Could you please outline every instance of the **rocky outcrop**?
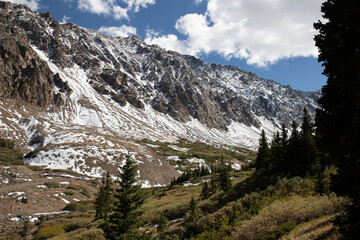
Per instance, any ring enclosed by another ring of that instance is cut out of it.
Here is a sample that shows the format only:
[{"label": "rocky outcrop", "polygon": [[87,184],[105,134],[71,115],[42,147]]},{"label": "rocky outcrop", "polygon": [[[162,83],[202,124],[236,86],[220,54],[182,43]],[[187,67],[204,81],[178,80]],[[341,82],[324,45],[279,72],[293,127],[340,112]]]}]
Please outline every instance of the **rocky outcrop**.
[{"label": "rocky outcrop", "polygon": [[17,100],[21,100],[39,107],[45,107],[54,103],[55,96],[52,81],[53,75],[45,62],[41,60],[33,50],[29,44],[29,41],[23,29],[18,28],[9,23],[5,24],[4,20],[0,22],[0,30],[1,34],[0,41],[0,96],[3,98],[9,98]]}]

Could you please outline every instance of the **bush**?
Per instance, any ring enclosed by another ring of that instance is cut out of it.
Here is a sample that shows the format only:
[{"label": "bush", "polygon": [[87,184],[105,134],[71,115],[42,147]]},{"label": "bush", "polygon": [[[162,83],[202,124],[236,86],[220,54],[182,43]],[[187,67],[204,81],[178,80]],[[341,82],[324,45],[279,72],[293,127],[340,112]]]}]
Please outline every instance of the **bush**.
[{"label": "bush", "polygon": [[100,240],[105,240],[104,235],[103,237],[103,232],[102,230],[97,228],[92,229],[88,229],[82,228],[71,232],[62,234],[55,237],[51,238],[51,240],[95,240],[93,239]]},{"label": "bush", "polygon": [[74,192],[70,190],[68,190],[63,192],[65,193],[63,194],[68,195],[74,195]]},{"label": "bush", "polygon": [[85,197],[90,198],[91,197],[90,193],[89,193],[86,191],[82,191],[84,190],[80,191],[80,194],[84,195]]},{"label": "bush", "polygon": [[0,147],[7,148],[12,150],[13,149],[15,145],[14,142],[10,141],[12,140],[3,139],[5,138],[0,138]]},{"label": "bush", "polygon": [[26,167],[31,170],[34,171],[43,171],[43,167],[39,166],[33,166],[27,165]]},{"label": "bush", "polygon": [[49,188],[59,188],[60,186],[60,184],[56,182],[46,182],[43,184]]},{"label": "bush", "polygon": [[292,221],[282,224],[273,230],[270,231],[262,234],[255,240],[275,240],[279,239],[283,236],[287,234],[293,230],[296,226],[296,221]]},{"label": "bush", "polygon": [[88,210],[89,206],[88,207],[89,203],[90,202],[85,201],[81,201],[77,202],[74,202],[70,203],[65,206],[64,210],[72,211],[76,211],[85,212]]},{"label": "bush", "polygon": [[40,240],[44,239],[48,239],[55,236],[60,234],[65,233],[65,224],[59,223],[57,224],[51,225],[47,225],[39,229],[39,230],[35,237],[37,238],[35,239],[40,239]]}]

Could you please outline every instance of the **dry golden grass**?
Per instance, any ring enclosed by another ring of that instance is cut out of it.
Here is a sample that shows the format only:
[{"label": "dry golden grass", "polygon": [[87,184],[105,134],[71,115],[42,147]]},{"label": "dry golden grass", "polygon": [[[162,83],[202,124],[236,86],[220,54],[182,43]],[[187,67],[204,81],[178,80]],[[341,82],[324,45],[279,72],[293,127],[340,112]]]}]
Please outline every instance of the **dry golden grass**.
[{"label": "dry golden grass", "polygon": [[335,215],[331,215],[323,217],[313,220],[309,222],[304,223],[295,228],[291,233],[286,236],[285,236],[280,240],[299,240],[322,239],[326,239],[330,240],[340,239],[341,236],[337,229],[333,224],[331,221],[334,216]]},{"label": "dry golden grass", "polygon": [[234,239],[250,240],[255,239],[259,236],[259,234],[265,233],[274,229],[278,226],[287,222],[294,221],[300,223],[307,222],[325,215],[333,214],[339,212],[347,204],[348,200],[341,197],[331,196],[310,196],[304,197],[296,195],[284,200],[276,201],[260,210],[258,215],[254,216],[249,220],[243,221],[241,225],[235,229],[232,235]]}]

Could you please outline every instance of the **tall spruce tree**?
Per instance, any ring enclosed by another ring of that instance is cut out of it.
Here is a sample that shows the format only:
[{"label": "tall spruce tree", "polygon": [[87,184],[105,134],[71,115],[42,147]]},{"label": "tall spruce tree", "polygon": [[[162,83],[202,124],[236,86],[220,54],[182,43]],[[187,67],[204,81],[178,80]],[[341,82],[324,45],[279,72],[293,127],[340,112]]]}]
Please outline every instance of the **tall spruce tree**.
[{"label": "tall spruce tree", "polygon": [[232,185],[232,183],[230,177],[230,171],[228,166],[222,161],[221,165],[219,178],[220,184],[221,189],[225,192],[231,189]]},{"label": "tall spruce tree", "polygon": [[101,184],[98,191],[96,196],[95,201],[94,203],[96,212],[95,217],[96,220],[104,218],[103,217],[103,210],[104,204],[103,206],[105,195],[104,189],[105,187],[105,178],[103,175],[101,182]]},{"label": "tall spruce tree", "polygon": [[269,158],[270,154],[269,149],[269,145],[267,141],[266,135],[264,130],[262,130],[261,135],[259,142],[259,146],[257,154],[256,163],[255,161],[256,170],[259,170],[268,166]]},{"label": "tall spruce tree", "polygon": [[95,218],[98,219],[105,219],[106,222],[107,220],[108,214],[109,214],[112,208],[113,191],[112,184],[111,176],[110,175],[108,171],[105,178],[104,176],[102,179],[101,184],[94,203],[96,211]]},{"label": "tall spruce tree", "polygon": [[333,188],[337,193],[351,197],[354,203],[348,213],[347,221],[343,221],[342,228],[347,238],[360,239],[360,132],[360,13],[360,0],[328,0],[323,3],[321,10],[326,21],[319,21],[313,25],[320,32],[315,37],[315,41],[320,53],[318,59],[324,67],[323,73],[327,78],[327,83],[322,90],[322,96],[319,102],[321,107],[317,114],[316,122],[318,135],[321,149],[327,158],[326,162],[335,164],[338,168],[338,173],[333,179]]},{"label": "tall spruce tree", "polygon": [[278,133],[277,131],[274,135],[270,145],[270,156],[269,171],[272,173],[277,173],[277,175],[281,175],[283,169],[282,168],[283,161],[282,156],[283,156],[282,151],[283,151],[282,147],[282,143],[280,135],[279,131]]},{"label": "tall spruce tree", "polygon": [[139,209],[145,200],[145,195],[141,188],[141,185],[137,184],[138,179],[137,176],[137,167],[135,162],[129,153],[126,157],[125,165],[120,168],[119,181],[119,187],[114,195],[115,199],[113,213],[109,217],[108,222],[103,227],[106,239],[117,240],[130,240],[145,239],[144,234],[137,229],[142,225],[141,217],[142,211]]},{"label": "tall spruce tree", "polygon": [[298,125],[295,120],[294,122],[293,120],[291,127],[291,134],[288,141],[288,146],[286,151],[285,162],[285,169],[287,169],[289,177],[290,176],[294,176],[299,175],[299,171],[301,167],[301,162],[300,157],[301,153],[300,144],[300,134],[298,130]]},{"label": "tall spruce tree", "polygon": [[313,133],[313,124],[311,120],[311,118],[306,108],[304,108],[303,113],[303,120],[301,125],[300,142],[300,155],[301,167],[299,170],[300,176],[305,176],[307,172],[308,173],[311,173],[311,170],[313,165],[317,160],[318,151],[316,147],[315,140]]}]

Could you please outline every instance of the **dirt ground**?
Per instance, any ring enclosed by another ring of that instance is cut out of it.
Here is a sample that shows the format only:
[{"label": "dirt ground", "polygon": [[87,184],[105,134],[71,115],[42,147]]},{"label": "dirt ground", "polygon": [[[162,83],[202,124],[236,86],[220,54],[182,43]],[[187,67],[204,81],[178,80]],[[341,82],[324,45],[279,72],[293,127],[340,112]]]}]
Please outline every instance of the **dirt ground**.
[{"label": "dirt ground", "polygon": [[96,185],[99,180],[66,172],[59,172],[48,170],[34,171],[25,166],[10,166],[0,165],[0,236],[5,235],[23,227],[26,218],[32,222],[36,222],[41,215],[48,218],[55,215],[66,214],[63,210],[68,203],[94,199],[97,189]]}]

